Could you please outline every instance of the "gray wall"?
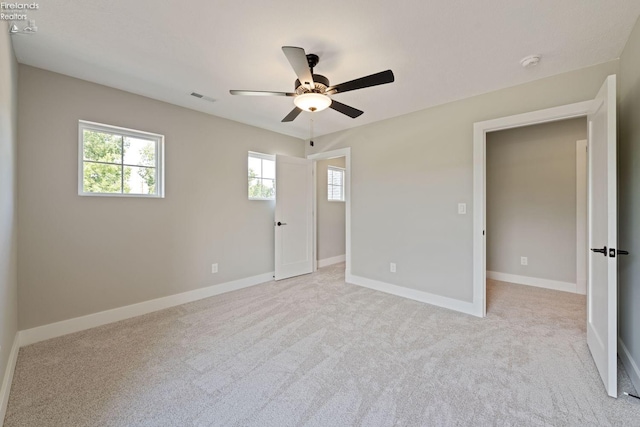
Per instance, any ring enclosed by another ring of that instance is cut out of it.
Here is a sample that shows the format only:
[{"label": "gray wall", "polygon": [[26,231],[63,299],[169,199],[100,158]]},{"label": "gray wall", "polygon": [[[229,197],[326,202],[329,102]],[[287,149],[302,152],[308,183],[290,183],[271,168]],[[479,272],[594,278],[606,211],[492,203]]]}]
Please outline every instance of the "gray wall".
[{"label": "gray wall", "polygon": [[17,160],[17,106],[18,66],[12,49],[10,37],[8,33],[8,26],[4,22],[0,26],[0,348],[0,384],[2,383],[9,355],[18,327],[17,253],[17,174],[16,170]]},{"label": "gray wall", "polygon": [[[481,95],[314,139],[315,147],[307,147],[308,154],[351,146],[352,222],[352,274],[468,302],[472,302],[472,250],[473,122],[593,99],[607,75],[618,72],[618,60]],[[457,215],[458,202],[468,203],[468,214]],[[397,262],[397,273],[389,273],[389,262]]]},{"label": "gray wall", "polygon": [[[274,271],[273,201],[249,201],[247,195],[247,155],[249,150],[300,157],[304,155],[303,141],[51,72],[20,65],[19,98],[19,127],[20,143],[18,155],[19,229],[19,326],[24,329],[126,305]],[[78,119],[165,134],[166,197],[162,199],[103,197],[81,197],[77,195]],[[211,265],[219,262],[219,274],[211,274]]]},{"label": "gray wall", "polygon": [[[635,26],[620,59],[619,102],[619,140],[618,163],[619,190],[618,199],[619,216],[618,231],[619,247],[630,251],[630,256],[618,258],[619,274],[619,336],[635,362],[636,366],[640,366],[640,163],[640,21]],[[631,377],[635,380],[634,386],[640,391],[640,381],[637,373]]]},{"label": "gray wall", "polygon": [[[502,273],[553,280],[576,284],[576,140],[587,139],[587,126],[586,117],[489,133],[487,139],[486,199],[487,203],[487,270]],[[522,266],[520,260],[521,255],[528,257],[528,266]]]},{"label": "gray wall", "polygon": [[345,157],[338,158],[318,161],[316,170],[317,176],[316,182],[317,186],[317,215],[318,219],[317,240],[317,259],[321,260],[338,256],[345,255],[345,202],[327,201],[327,195],[328,191],[327,184],[327,170],[328,166],[345,167]]}]

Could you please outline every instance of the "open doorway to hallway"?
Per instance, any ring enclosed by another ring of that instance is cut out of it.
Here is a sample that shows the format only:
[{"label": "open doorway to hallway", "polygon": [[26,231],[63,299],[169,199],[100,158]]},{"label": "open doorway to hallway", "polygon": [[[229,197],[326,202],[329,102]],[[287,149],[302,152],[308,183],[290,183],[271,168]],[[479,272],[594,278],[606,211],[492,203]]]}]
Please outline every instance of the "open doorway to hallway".
[{"label": "open doorway to hallway", "polygon": [[317,218],[316,245],[316,256],[318,268],[344,262],[346,258],[346,193],[345,189],[346,167],[346,158],[343,156],[335,158],[318,160],[316,164],[316,214]]}]

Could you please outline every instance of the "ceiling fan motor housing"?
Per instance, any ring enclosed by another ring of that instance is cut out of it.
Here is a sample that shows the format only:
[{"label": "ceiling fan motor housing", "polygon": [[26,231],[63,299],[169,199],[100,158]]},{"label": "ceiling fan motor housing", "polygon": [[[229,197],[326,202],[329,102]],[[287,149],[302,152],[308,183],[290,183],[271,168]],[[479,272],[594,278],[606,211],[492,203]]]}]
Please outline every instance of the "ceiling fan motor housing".
[{"label": "ceiling fan motor housing", "polygon": [[295,82],[295,93],[298,95],[311,92],[315,93],[319,93],[323,94],[330,85],[329,79],[322,75],[314,74],[312,76],[315,89],[311,90],[301,84],[299,78]]}]

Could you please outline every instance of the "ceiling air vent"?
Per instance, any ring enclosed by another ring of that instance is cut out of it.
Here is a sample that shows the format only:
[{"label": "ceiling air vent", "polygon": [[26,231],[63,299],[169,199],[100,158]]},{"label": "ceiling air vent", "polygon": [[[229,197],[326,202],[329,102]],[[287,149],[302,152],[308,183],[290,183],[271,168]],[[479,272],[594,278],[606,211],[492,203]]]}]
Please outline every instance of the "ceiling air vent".
[{"label": "ceiling air vent", "polygon": [[215,102],[217,101],[213,98],[196,92],[193,92],[189,95],[211,102]]}]

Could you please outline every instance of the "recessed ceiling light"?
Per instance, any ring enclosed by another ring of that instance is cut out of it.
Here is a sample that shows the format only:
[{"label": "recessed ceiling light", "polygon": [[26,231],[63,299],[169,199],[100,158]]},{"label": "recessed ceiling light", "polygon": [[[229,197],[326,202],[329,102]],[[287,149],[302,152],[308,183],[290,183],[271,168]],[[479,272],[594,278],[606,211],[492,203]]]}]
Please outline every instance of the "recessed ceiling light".
[{"label": "recessed ceiling light", "polygon": [[536,66],[539,62],[541,58],[541,55],[530,55],[521,59],[520,63],[524,68]]}]

